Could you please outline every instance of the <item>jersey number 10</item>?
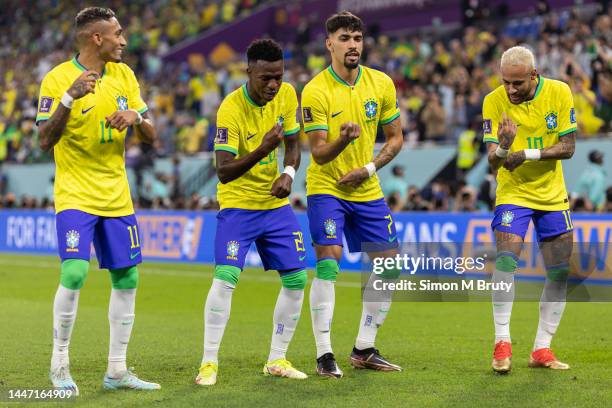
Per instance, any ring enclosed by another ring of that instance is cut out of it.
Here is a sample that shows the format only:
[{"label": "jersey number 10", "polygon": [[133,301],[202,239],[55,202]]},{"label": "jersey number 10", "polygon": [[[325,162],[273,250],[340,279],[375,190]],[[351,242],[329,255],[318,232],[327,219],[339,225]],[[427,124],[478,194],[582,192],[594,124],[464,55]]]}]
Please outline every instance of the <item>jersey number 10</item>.
[{"label": "jersey number 10", "polygon": [[529,149],[543,149],[543,138],[541,137],[528,137],[527,140]]}]

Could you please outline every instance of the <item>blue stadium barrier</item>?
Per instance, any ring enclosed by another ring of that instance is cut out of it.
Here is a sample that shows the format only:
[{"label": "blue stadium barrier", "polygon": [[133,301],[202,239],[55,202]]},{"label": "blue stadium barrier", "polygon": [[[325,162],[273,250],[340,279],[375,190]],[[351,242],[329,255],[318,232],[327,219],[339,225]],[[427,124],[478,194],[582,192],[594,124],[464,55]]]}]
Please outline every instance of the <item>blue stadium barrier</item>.
[{"label": "blue stadium barrier", "polygon": [[[144,261],[190,262],[210,264],[214,262],[214,240],[216,225],[216,213],[212,211],[195,212],[191,211],[141,211],[137,213],[140,239]],[[490,226],[491,214],[443,213],[399,213],[394,216],[400,242],[435,242],[483,244],[494,241]],[[55,217],[53,213],[44,211],[2,210],[0,214],[0,253],[4,252],[53,255],[57,253],[57,238],[55,228]],[[612,274],[607,257],[612,254],[612,214],[576,214],[571,217],[575,228],[575,237],[579,250],[602,261],[601,279],[612,284]],[[305,213],[297,213],[298,220],[304,232],[304,244],[307,250],[306,262],[309,268],[315,268],[315,257],[308,231],[308,221]],[[345,248],[340,270],[359,270],[361,266],[361,254],[348,254]],[[253,244],[246,258],[247,266],[260,266],[261,262]],[[527,240],[536,241],[533,229],[528,232]]]}]

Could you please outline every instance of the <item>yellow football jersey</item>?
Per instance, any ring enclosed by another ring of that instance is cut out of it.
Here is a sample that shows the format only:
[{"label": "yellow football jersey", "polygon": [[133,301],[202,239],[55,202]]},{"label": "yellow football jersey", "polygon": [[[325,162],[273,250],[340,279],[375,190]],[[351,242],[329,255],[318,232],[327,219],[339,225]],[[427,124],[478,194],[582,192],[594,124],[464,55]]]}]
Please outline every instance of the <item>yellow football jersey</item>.
[{"label": "yellow football jersey", "polygon": [[338,186],[336,181],[352,170],[362,167],[373,160],[378,123],[386,125],[400,116],[394,83],[387,75],[380,71],[360,66],[355,84],[351,86],[339,77],[330,66],[317,75],[305,86],[302,95],[302,110],[305,132],[320,130],[327,130],[327,143],[339,138],[341,124],[351,121],[360,125],[360,136],[343,150],[335,159],[323,165],[317,164],[312,157],[307,172],[307,195],[322,194],[329,194],[344,200],[361,202],[375,200],[383,197],[378,177],[374,175],[365,181],[356,189],[346,186]]},{"label": "yellow football jersey", "polygon": [[[262,106],[257,105],[248,94],[246,84],[229,94],[222,102],[217,113],[217,126],[214,149],[231,152],[238,158],[256,150],[260,145],[265,134],[273,128],[275,124],[282,123],[285,136],[297,134],[300,130],[300,126],[296,119],[298,103],[296,93],[292,85],[283,83],[273,100]],[[273,209],[290,204],[287,198],[279,199],[271,195],[270,191],[273,183],[279,176],[279,167],[277,159],[277,148],[266,157],[240,177],[226,184],[218,183],[217,197],[221,208],[234,208],[256,210],[264,210]]]},{"label": "yellow football jersey", "polygon": [[[557,144],[561,137],[577,130],[572,96],[569,86],[563,82],[546,78],[540,76],[538,85],[533,99],[517,105],[511,103],[503,86],[497,88],[485,97],[483,105],[483,120],[484,142],[498,143],[497,133],[503,111],[518,127],[510,153],[526,149],[541,149]],[[539,210],[552,211],[567,210],[569,206],[568,198],[563,176],[561,160],[544,160],[540,161],[526,161],[512,172],[500,167],[497,177],[498,184],[496,196],[496,205],[511,204]]]},{"label": "yellow football jersey", "polygon": [[[125,64],[108,62],[95,86],[95,92],[74,101],[64,132],[53,150],[56,167],[54,190],[55,202],[55,209],[57,213],[67,209],[74,209],[101,216],[116,217],[134,214],[127,177],[124,158],[124,141],[127,130],[121,131],[105,127],[105,118],[118,110],[134,109],[143,114],[148,109],[141,97],[139,85],[132,70]],[[36,123],[47,120],[53,115],[63,95],[86,68],[77,61],[78,55],[71,60],[58,65],[45,76],[41,85]]]}]

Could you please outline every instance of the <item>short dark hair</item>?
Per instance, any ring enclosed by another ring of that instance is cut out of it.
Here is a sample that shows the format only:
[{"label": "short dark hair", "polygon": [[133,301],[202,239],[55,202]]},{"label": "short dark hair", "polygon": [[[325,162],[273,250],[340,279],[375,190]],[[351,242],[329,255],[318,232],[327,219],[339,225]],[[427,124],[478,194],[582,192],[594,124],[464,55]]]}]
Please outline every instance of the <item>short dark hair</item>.
[{"label": "short dark hair", "polygon": [[283,51],[280,45],[275,41],[271,39],[259,39],[253,41],[249,46],[247,50],[247,59],[248,63],[255,62],[258,60],[261,60],[269,62],[274,62],[283,59]]},{"label": "short dark hair", "polygon": [[346,29],[350,32],[364,32],[364,26],[363,22],[360,18],[348,11],[342,11],[329,17],[326,22],[326,30],[328,35],[332,34],[342,28]]},{"label": "short dark hair", "polygon": [[77,30],[82,28],[91,23],[101,20],[105,20],[107,21],[116,16],[113,10],[109,8],[97,7],[88,7],[81,10],[77,15],[75,19],[75,26]]}]

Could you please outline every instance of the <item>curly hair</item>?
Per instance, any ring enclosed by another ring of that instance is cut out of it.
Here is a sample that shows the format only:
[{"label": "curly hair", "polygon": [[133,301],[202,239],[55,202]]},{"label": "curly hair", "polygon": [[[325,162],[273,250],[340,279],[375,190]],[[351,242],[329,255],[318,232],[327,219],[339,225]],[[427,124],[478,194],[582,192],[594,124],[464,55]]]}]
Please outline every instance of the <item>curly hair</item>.
[{"label": "curly hair", "polygon": [[269,62],[274,62],[283,59],[283,51],[280,45],[276,41],[269,39],[259,39],[252,42],[249,46],[247,50],[247,59],[248,63],[256,62],[257,60],[261,60]]},{"label": "curly hair", "polygon": [[360,18],[348,11],[342,11],[329,17],[326,22],[326,30],[328,35],[332,34],[342,28],[346,29],[350,32],[364,32],[364,26],[363,22]]}]

